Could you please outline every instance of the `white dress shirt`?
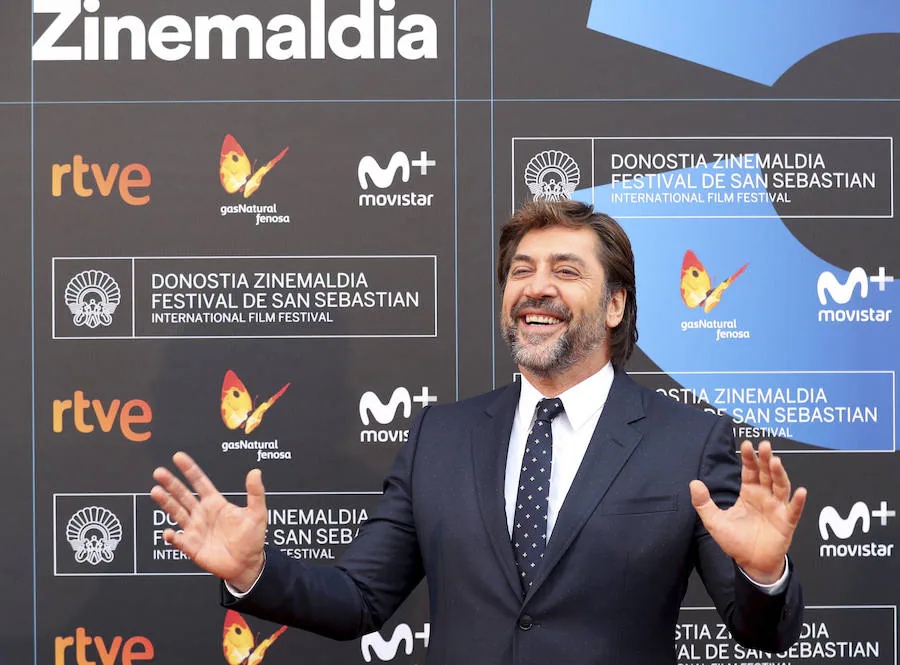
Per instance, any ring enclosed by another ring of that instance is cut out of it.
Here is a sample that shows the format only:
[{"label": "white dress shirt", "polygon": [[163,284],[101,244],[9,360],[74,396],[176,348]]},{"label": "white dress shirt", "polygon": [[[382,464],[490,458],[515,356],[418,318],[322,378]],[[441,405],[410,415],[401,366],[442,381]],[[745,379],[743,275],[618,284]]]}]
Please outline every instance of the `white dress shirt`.
[{"label": "white dress shirt", "polygon": [[[614,378],[614,372],[611,364],[607,363],[600,371],[557,396],[563,403],[564,411],[555,417],[551,424],[553,444],[547,523],[548,543],[559,512],[584,456],[604,406]],[[533,424],[537,404],[544,396],[522,375],[519,403],[515,415],[508,449],[504,491],[508,531],[511,536],[521,467],[528,434]]]}]

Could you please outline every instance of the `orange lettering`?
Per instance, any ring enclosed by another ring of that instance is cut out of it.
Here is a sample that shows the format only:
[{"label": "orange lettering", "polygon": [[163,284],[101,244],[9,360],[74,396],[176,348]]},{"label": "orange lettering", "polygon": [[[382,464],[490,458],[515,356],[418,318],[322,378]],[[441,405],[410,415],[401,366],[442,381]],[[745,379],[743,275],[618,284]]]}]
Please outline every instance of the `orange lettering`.
[{"label": "orange lettering", "polygon": [[122,643],[122,636],[116,636],[113,640],[109,649],[107,649],[104,641],[101,636],[95,636],[94,641],[98,654],[100,658],[102,665],[115,665],[116,657],[117,656]]},{"label": "orange lettering", "polygon": [[[154,656],[154,648],[150,640],[142,636],[136,636],[128,639],[125,644],[122,656],[122,665],[132,665],[133,661],[139,661],[152,660]],[[141,651],[134,651],[135,646],[141,647]]]},{"label": "orange lettering", "polygon": [[62,194],[62,179],[64,175],[72,172],[72,166],[68,164],[53,164],[52,169],[52,195],[59,198]]},{"label": "orange lettering", "polygon": [[123,642],[123,636],[114,636],[108,646],[104,638],[100,636],[89,636],[83,627],[78,627],[75,632],[75,636],[55,637],[55,656],[54,665],[70,665],[66,658],[68,648],[74,646],[75,656],[75,665],[97,665],[97,661],[90,659],[94,654],[89,648],[93,645],[101,665],[132,665],[138,661],[148,661],[153,659],[155,654],[154,646],[148,638],[141,636],[133,636]]},{"label": "orange lettering", "polygon": [[73,188],[76,194],[81,197],[88,197],[93,194],[93,190],[84,186],[84,175],[89,171],[89,167],[85,164],[81,155],[75,155],[73,159]]},{"label": "orange lettering", "polygon": [[88,660],[86,651],[87,647],[91,645],[93,639],[87,635],[85,629],[79,626],[76,630],[76,661],[78,665],[96,665],[96,661]]},{"label": "orange lettering", "polygon": [[140,399],[130,399],[123,404],[121,399],[113,399],[107,404],[104,400],[86,398],[83,391],[77,389],[73,394],[73,399],[53,400],[52,407],[52,430],[57,433],[63,432],[66,427],[66,412],[72,411],[72,423],[77,431],[85,434],[93,432],[97,424],[104,433],[110,433],[118,421],[119,429],[122,435],[130,441],[141,442],[148,440],[152,434],[149,427],[142,428],[137,425],[150,425],[153,417],[151,406],[145,401]]},{"label": "orange lettering", "polygon": [[[132,195],[131,188],[146,188],[150,186],[151,182],[151,176],[149,170],[144,165],[135,163],[127,165],[122,171],[119,177],[119,193],[122,199],[127,203],[134,206],[145,205],[150,199],[149,194],[138,196]],[[139,177],[135,179],[128,178],[131,173],[137,173]]]},{"label": "orange lettering", "polygon": [[66,659],[65,655],[66,649],[74,644],[74,637],[56,637],[55,642],[55,665],[66,665]]},{"label": "orange lettering", "polygon": [[124,404],[120,418],[120,425],[123,435],[130,440],[138,442],[145,441],[151,437],[151,431],[135,432],[132,427],[132,424],[150,423],[152,420],[152,410],[147,402],[140,400],[130,400]]},{"label": "orange lettering", "polygon": [[65,174],[71,174],[71,187],[78,197],[92,197],[95,190],[90,185],[95,184],[102,197],[109,197],[115,186],[122,200],[129,205],[140,206],[147,204],[150,200],[150,194],[143,191],[150,187],[152,180],[150,170],[142,163],[132,163],[122,167],[117,163],[113,163],[105,171],[103,166],[97,163],[86,163],[82,155],[75,154],[71,164],[53,164],[51,171],[51,190],[54,197],[62,196]]},{"label": "orange lettering", "polygon": [[79,432],[88,433],[94,431],[94,425],[86,423],[84,418],[86,409],[90,404],[89,400],[85,400],[83,391],[77,390],[74,394],[74,405],[73,410],[75,427]]},{"label": "orange lettering", "polygon": [[53,431],[58,433],[63,431],[63,416],[64,412],[72,407],[72,400],[53,400]]},{"label": "orange lettering", "polygon": [[110,404],[109,411],[105,412],[101,401],[96,399],[92,401],[93,409],[101,428],[105,432],[110,432],[112,428],[119,410],[120,400],[114,399]]},{"label": "orange lettering", "polygon": [[110,167],[108,173],[105,177],[99,164],[92,164],[91,169],[94,179],[102,196],[107,197],[111,193],[115,180],[120,168],[118,163],[113,163]]}]

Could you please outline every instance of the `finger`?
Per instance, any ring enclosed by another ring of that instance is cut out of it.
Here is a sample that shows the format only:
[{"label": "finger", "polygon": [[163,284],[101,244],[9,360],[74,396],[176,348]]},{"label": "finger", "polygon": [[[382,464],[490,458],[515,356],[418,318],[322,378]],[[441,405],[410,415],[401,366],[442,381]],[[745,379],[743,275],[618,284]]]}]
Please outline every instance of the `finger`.
[{"label": "finger", "polygon": [[193,558],[193,548],[190,541],[183,532],[176,531],[172,529],[165,529],[163,533],[163,537],[165,541],[177,549],[181,551],[190,558]]},{"label": "finger", "polygon": [[708,489],[702,481],[697,480],[693,480],[690,484],[691,501],[702,522],[708,527],[717,517],[721,511],[712,500]]},{"label": "finger", "polygon": [[772,484],[772,477],[770,468],[772,457],[771,444],[767,441],[761,441],[758,448],[759,472],[759,484],[765,488],[771,490]]},{"label": "finger", "polygon": [[759,482],[759,475],[758,460],[751,443],[746,440],[741,443],[742,474],[741,472],[742,483],[751,484],[755,484]]},{"label": "finger", "polygon": [[163,467],[159,467],[153,471],[153,477],[172,498],[176,501],[189,513],[193,511],[199,503],[191,491],[176,477],[167,469]]},{"label": "finger", "polygon": [[258,469],[253,469],[248,473],[246,478],[247,500],[247,506],[250,511],[258,515],[265,515],[266,511],[266,507],[265,492],[261,477],[261,471]]},{"label": "finger", "polygon": [[787,507],[787,519],[792,528],[796,527],[796,526],[799,521],[806,503],[807,497],[807,491],[805,487],[801,487],[796,490],[792,499]]},{"label": "finger", "polygon": [[190,521],[190,513],[177,501],[160,486],[156,485],[150,490],[150,495],[163,510],[178,524],[183,528],[186,528]]},{"label": "finger", "polygon": [[178,452],[173,456],[173,460],[190,484],[193,489],[197,492],[201,499],[214,495],[219,494],[219,492],[203,471],[190,456],[183,452]]},{"label": "finger", "polygon": [[782,502],[788,502],[791,495],[791,484],[787,473],[780,458],[774,455],[771,461],[770,468],[773,493],[776,499]]}]

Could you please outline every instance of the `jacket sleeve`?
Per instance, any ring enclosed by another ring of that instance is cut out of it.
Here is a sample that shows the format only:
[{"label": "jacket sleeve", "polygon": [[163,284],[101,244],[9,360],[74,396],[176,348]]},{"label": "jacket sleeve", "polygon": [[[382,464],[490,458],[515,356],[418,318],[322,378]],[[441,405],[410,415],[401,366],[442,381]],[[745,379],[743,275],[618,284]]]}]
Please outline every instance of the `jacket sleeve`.
[{"label": "jacket sleeve", "polygon": [[[698,517],[695,529],[696,568],[719,613],[734,638],[742,645],[774,653],[786,650],[798,638],[802,623],[803,605],[802,589],[790,558],[787,584],[780,594],[768,595],[742,574],[733,560],[724,553],[707,531]],[[737,454],[732,422],[722,417],[713,427],[707,440],[697,477],[706,483],[713,499],[719,507],[726,508],[736,501],[740,488],[740,462]]]},{"label": "jacket sleeve", "polygon": [[424,572],[416,529],[411,496],[411,478],[420,431],[428,408],[421,412],[412,425],[408,440],[401,449],[384,483],[382,497],[370,518],[361,528],[357,537],[335,566],[310,565],[288,557],[275,548],[266,545],[266,563],[259,580],[248,595],[236,600],[221,583],[222,606],[271,621],[289,625],[337,639],[353,639],[379,629],[422,579]]}]

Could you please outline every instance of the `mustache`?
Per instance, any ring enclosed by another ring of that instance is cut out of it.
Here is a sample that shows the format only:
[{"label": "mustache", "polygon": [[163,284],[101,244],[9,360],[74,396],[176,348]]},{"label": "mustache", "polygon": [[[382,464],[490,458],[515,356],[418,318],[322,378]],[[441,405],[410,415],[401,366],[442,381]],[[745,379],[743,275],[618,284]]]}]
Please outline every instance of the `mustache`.
[{"label": "mustache", "polygon": [[572,312],[565,304],[557,300],[549,299],[539,299],[525,298],[513,306],[510,312],[510,316],[514,319],[518,318],[524,310],[529,309],[538,310],[543,313],[550,315],[565,321],[570,321],[572,317]]}]

